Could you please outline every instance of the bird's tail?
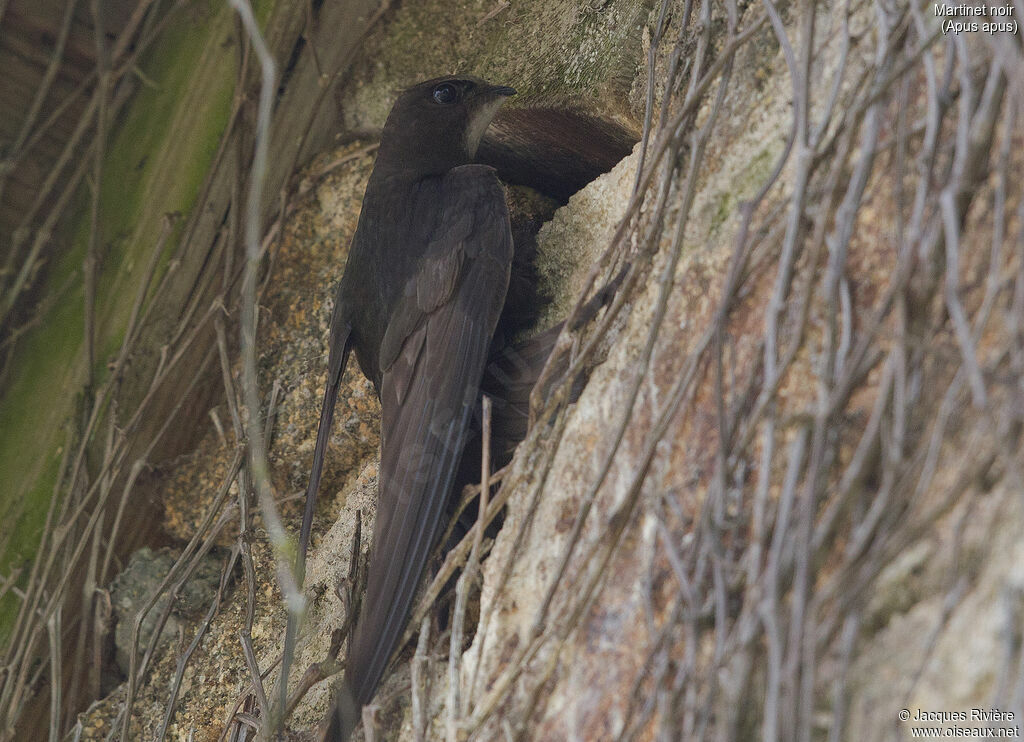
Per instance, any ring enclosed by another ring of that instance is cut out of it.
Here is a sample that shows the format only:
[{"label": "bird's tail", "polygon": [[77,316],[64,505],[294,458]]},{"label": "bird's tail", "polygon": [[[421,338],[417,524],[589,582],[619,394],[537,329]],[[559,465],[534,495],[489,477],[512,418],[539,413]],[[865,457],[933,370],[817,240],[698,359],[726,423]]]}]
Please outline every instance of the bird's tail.
[{"label": "bird's tail", "polygon": [[346,675],[335,689],[333,704],[326,722],[326,727],[321,742],[347,742],[359,721],[360,711],[356,702]]}]

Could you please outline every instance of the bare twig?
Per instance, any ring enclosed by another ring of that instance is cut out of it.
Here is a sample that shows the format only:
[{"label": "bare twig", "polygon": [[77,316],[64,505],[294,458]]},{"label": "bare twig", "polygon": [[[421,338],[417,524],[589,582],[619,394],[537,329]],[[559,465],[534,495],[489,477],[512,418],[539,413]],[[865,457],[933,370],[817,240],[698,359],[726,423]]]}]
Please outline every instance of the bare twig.
[{"label": "bare twig", "polygon": [[429,690],[424,670],[429,662],[427,654],[430,632],[430,617],[425,615],[420,624],[419,635],[417,646],[411,668],[411,697],[413,738],[415,742],[424,742],[426,738],[427,724],[427,713],[429,701]]}]

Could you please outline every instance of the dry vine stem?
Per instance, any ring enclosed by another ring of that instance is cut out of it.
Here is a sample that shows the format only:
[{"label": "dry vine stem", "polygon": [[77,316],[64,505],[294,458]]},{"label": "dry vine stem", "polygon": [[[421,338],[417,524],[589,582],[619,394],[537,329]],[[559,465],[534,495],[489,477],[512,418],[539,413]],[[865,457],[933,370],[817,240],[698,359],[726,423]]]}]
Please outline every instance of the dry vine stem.
[{"label": "dry vine stem", "polygon": [[[751,3],[663,0],[656,11],[647,66],[642,147],[626,217],[590,274],[558,349],[570,355],[569,372],[557,380],[554,359],[542,383],[553,391],[530,406],[535,424],[474,531],[451,553],[410,623],[422,630],[414,661],[414,735],[424,737],[430,723],[428,612],[432,602],[458,565],[469,559],[458,602],[482,553],[481,529],[507,505],[510,512],[490,558],[480,566],[486,583],[472,650],[464,656],[455,630],[448,650],[448,737],[529,739],[558,722],[550,705],[569,673],[587,667],[580,643],[601,608],[638,592],[640,607],[626,623],[644,626],[619,685],[600,698],[615,706],[617,739],[847,740],[857,719],[850,707],[858,658],[875,621],[870,601],[884,568],[947,524],[954,535],[946,592],[921,656],[894,692],[906,705],[975,574],[965,566],[971,518],[980,511],[993,521],[1013,504],[1006,492],[1021,482],[1019,382],[1024,375],[1024,201],[1014,173],[1021,168],[1021,50],[1014,39],[942,36],[927,6],[909,2]],[[69,497],[52,500],[47,538],[53,558],[34,566],[0,689],[0,713],[14,719],[30,684],[55,663],[73,560],[88,554],[100,583],[111,565],[95,535],[107,516],[93,511],[124,502],[146,462],[125,457],[124,435],[93,413],[85,428],[109,439],[100,470],[84,480],[82,449],[65,450]],[[764,168],[741,203],[729,199],[726,239],[695,245],[704,193],[733,146],[749,100],[763,92],[750,81],[751,69],[768,70],[765,96],[786,99]],[[566,406],[572,384],[604,354],[615,365],[615,343],[632,343],[631,364],[620,365],[619,418],[596,437],[598,456],[586,479],[566,487],[561,456],[571,456],[581,418]],[[242,411],[235,400],[223,315],[239,271],[227,249],[223,306],[189,309],[198,326],[213,322],[236,440],[266,446],[250,373]],[[255,575],[243,536],[251,525],[247,492],[265,490],[256,455],[253,471],[240,475],[241,556],[249,595],[247,626],[254,621]],[[277,723],[265,677],[246,638],[257,702],[230,719],[265,733]],[[557,544],[538,595],[510,594],[521,571],[531,569],[537,538]],[[552,535],[538,513],[554,490],[570,494],[571,527]],[[624,275],[613,301],[591,322],[578,321],[595,288]],[[262,241],[234,207],[228,225],[234,239],[247,228],[250,257],[259,257],[280,229],[273,226]],[[195,323],[183,322],[153,385],[179,364]],[[1019,650],[1010,648],[999,682],[1003,690],[1024,685]],[[257,276],[250,263],[245,317],[253,338]],[[514,644],[503,614],[513,602],[526,606]],[[703,304],[689,301],[690,278],[705,281]],[[119,498],[110,491],[121,470],[132,472]],[[153,650],[147,647],[131,682],[139,682]],[[458,629],[468,634],[462,601],[455,612]],[[107,74],[118,75],[116,48]],[[619,575],[634,577],[626,594]]]},{"label": "dry vine stem", "polygon": [[[241,195],[248,162],[235,175],[234,198],[225,206],[217,188],[238,140],[251,64],[247,45],[240,44],[238,88],[225,130],[196,203],[175,246],[167,250],[176,217],[168,215],[149,252],[121,344],[107,378],[91,389],[81,425],[70,426],[38,553],[30,569],[24,591],[18,589],[19,613],[5,646],[0,671],[0,740],[12,739],[35,689],[48,685],[52,695],[49,734],[62,736],[85,701],[78,693],[97,685],[94,668],[81,660],[87,647],[100,647],[105,636],[93,604],[117,564],[119,535],[129,520],[129,502],[154,450],[160,445],[195,385],[204,379],[212,355],[183,372],[184,360],[202,360],[212,337],[218,337],[223,372],[229,365],[222,316],[236,316],[242,267],[233,257],[240,230]],[[53,230],[83,179],[91,173],[92,248],[84,265],[86,304],[83,348],[88,354],[94,344],[95,324],[92,262],[99,230],[97,200],[105,174],[102,165],[107,130],[127,102],[123,76],[138,74],[137,60],[175,17],[149,0],[140,0],[122,33],[110,44],[96,23],[97,65],[58,106],[44,116],[41,106],[63,52],[65,33],[59,36],[44,79],[13,148],[6,149],[0,173],[0,192],[10,172],[9,166],[24,157],[58,122],[75,100],[84,100],[84,111],[18,233],[1,275],[0,318],[5,317],[34,277]],[[182,257],[208,236],[210,264],[224,266],[204,274],[172,326],[150,378],[133,408],[113,410],[129,359],[140,351],[140,337],[169,292]],[[240,507],[208,511],[193,541],[204,553],[235,512],[249,525],[248,484],[252,479],[245,470],[239,473]],[[148,647],[135,646],[127,701],[110,732],[112,738],[130,733],[133,695],[144,681],[155,651],[155,637]],[[368,15],[355,23],[324,72],[326,82],[336,80],[356,49],[355,41],[380,15]],[[175,403],[161,412],[166,418],[142,441],[137,434],[158,400],[173,385]],[[206,214],[222,209],[229,214],[227,234],[204,235],[200,226]],[[201,557],[189,547],[171,573],[187,576]],[[177,583],[165,582],[152,597],[151,606],[171,588],[161,624],[172,607]],[[2,352],[27,328],[40,321],[41,315],[12,330],[0,344]],[[233,393],[228,393],[237,442],[245,440]],[[326,85],[302,125],[301,139],[307,137],[317,107],[327,94]],[[214,296],[209,279],[221,272],[222,294]],[[174,703],[173,691],[160,735],[165,734]],[[178,667],[179,679],[192,655],[189,649]],[[75,2],[71,0],[62,29],[71,23]],[[198,626],[191,648],[199,641],[209,621]],[[170,258],[168,266],[156,281],[158,265]],[[93,0],[89,10],[102,15],[101,5]],[[291,208],[284,201],[276,224]],[[48,301],[35,309],[40,314],[53,304]],[[220,490],[232,485],[233,471]],[[102,442],[98,454],[93,454],[95,440]],[[53,654],[63,650],[67,662]]]},{"label": "dry vine stem", "polygon": [[[755,723],[762,740],[811,740],[824,704],[831,705],[828,738],[844,740],[850,720],[843,691],[864,623],[865,602],[881,571],[903,548],[933,533],[940,518],[970,508],[979,481],[1007,476],[1019,482],[1020,413],[991,400],[1013,398],[1022,350],[1012,311],[1024,303],[1024,265],[1006,249],[1012,203],[1020,210],[1021,192],[1007,177],[1020,100],[1006,104],[1007,81],[1023,71],[1020,48],[1003,40],[939,36],[919,5],[848,2],[836,9],[805,2],[784,16],[771,0],[743,12],[731,3],[664,3],[658,18],[673,17],[679,40],[697,40],[686,83],[668,82],[658,117],[653,92],[647,98],[649,128],[635,195],[610,251],[591,274],[590,287],[624,261],[645,278],[657,265],[657,299],[618,424],[605,436],[603,461],[575,504],[578,515],[515,654],[454,694],[470,703],[469,738],[492,739],[511,717],[515,739],[557,723],[544,704],[568,671],[569,653],[602,592],[618,588],[611,566],[642,521],[655,524],[647,584],[674,585],[646,598],[652,638],[632,685],[618,738],[732,739]],[[728,92],[738,84],[733,58],[764,18],[788,75],[792,127],[767,179],[741,211],[740,227],[707,326],[692,338],[652,414],[642,389],[671,341],[666,308],[678,300],[680,247],[687,240],[691,208]],[[540,492],[558,473],[558,442],[572,426],[557,390],[532,431],[502,487],[518,517],[511,518],[487,573],[497,584],[478,627],[478,661],[485,657],[493,609],[525,598],[501,595],[525,563]],[[649,478],[658,449],[699,410],[716,421],[697,503],[674,488],[658,491]],[[871,244],[865,204],[894,193],[896,238]],[[682,74],[675,54],[660,55],[668,22],[659,22],[649,58],[649,76]],[[965,591],[966,575],[952,574],[946,608],[936,619],[936,637]],[[621,302],[616,301],[602,320],[583,330],[585,347],[599,347]],[[644,443],[626,459],[621,442],[639,414],[646,417]],[[990,217],[991,244],[982,251],[965,226]],[[749,302],[768,300],[758,332],[751,330]],[[892,263],[865,278],[855,271],[868,257]],[[978,217],[977,196],[987,187],[997,207]],[[952,435],[961,442],[946,462],[940,458]],[[624,283],[624,291],[651,281],[643,278]],[[612,495],[610,473],[621,477]]]}]

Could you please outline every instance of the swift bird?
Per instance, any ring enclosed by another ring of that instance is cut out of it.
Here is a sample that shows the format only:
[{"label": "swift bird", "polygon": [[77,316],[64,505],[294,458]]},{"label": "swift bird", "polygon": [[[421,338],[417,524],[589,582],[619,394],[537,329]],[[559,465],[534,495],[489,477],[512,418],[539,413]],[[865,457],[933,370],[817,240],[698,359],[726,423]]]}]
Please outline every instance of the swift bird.
[{"label": "swift bird", "polygon": [[373,383],[381,402],[382,426],[377,512],[366,591],[348,648],[345,676],[339,688],[325,740],[346,740],[358,720],[359,709],[371,700],[408,619],[414,594],[436,541],[469,432],[491,341],[506,297],[514,246],[503,190],[492,167],[471,163],[483,134],[500,105],[516,90],[467,76],[452,76],[420,83],[398,96],[385,125],[332,317],[328,371],[300,539],[303,554],[307,541],[338,389],[350,350],[354,350],[361,370]]}]

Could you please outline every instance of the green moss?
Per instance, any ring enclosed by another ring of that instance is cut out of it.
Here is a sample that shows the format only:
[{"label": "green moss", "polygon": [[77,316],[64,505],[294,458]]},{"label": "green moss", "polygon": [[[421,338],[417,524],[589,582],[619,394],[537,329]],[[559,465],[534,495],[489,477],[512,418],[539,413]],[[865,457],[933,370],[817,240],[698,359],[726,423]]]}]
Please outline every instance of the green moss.
[{"label": "green moss", "polygon": [[[107,146],[100,197],[101,234],[96,306],[96,380],[104,379],[107,358],[118,353],[142,275],[167,212],[190,213],[230,115],[237,49],[224,41],[232,34],[232,11],[226,3],[203,0],[178,13],[139,65],[147,80],[116,124]],[[58,255],[48,272],[44,293],[69,283],[71,287],[55,305],[38,328],[22,337],[14,351],[11,374],[0,404],[0,512],[13,527],[0,556],[0,575],[33,557],[57,474],[65,425],[75,418],[75,398],[86,378],[83,342],[83,288],[80,271],[90,238],[90,196],[84,188],[64,237],[55,238],[52,251]],[[13,603],[0,604],[0,637],[8,630]],[[267,19],[274,4],[269,0],[258,5],[258,15]],[[164,270],[175,243],[169,239],[158,275]]]},{"label": "green moss", "polygon": [[[20,566],[24,567],[22,577],[29,572],[29,559],[26,555],[33,554],[37,547],[42,531],[56,479],[59,473],[62,450],[59,443],[49,456],[41,461],[42,468],[31,487],[25,494],[17,518],[19,526],[12,531],[10,540],[5,544],[5,552],[9,555],[16,555],[18,559],[5,559],[4,566],[5,576]],[[5,641],[20,608],[20,601],[14,593],[8,592],[0,601],[0,642]],[[5,516],[5,522],[15,522],[9,519]]]},{"label": "green moss", "polygon": [[[0,482],[4,483],[0,496],[0,509],[6,528],[6,541],[0,561],[0,574],[7,575],[34,555],[56,475],[60,447],[64,441],[63,428],[74,410],[74,392],[82,383],[74,359],[82,340],[82,294],[80,285],[56,305],[43,325],[25,338],[16,350],[17,356],[4,396],[0,401]],[[7,601],[0,612],[0,636],[6,633],[11,603]]]},{"label": "green moss", "polygon": [[745,177],[744,182],[740,187],[744,194],[753,195],[767,180],[778,154],[778,150],[763,149],[754,156],[744,171]]},{"label": "green moss", "polygon": [[730,193],[724,193],[719,195],[716,201],[716,207],[711,219],[709,230],[709,236],[714,237],[720,228],[734,211],[735,197]]},{"label": "green moss", "polygon": [[[164,215],[171,212],[190,213],[230,115],[235,72],[235,48],[221,43],[230,34],[231,10],[226,4],[210,3],[208,10],[212,17],[200,35],[192,22],[172,27],[148,55],[154,66],[145,73],[156,82],[156,88],[144,86],[114,139],[105,166],[102,219],[106,267],[121,266],[119,270],[103,270],[98,293],[102,311],[111,326],[123,329],[129,315],[140,276],[159,233]],[[102,350],[107,354],[116,353],[121,341],[120,332],[108,336]],[[197,75],[198,70],[218,69],[218,74]],[[169,240],[162,271],[175,241]]]},{"label": "green moss", "polygon": [[737,204],[752,197],[762,186],[768,177],[778,153],[763,149],[743,168],[740,178],[732,186],[730,190],[718,194],[713,201],[713,209],[708,224],[708,238],[715,238],[724,224],[737,213]]}]

